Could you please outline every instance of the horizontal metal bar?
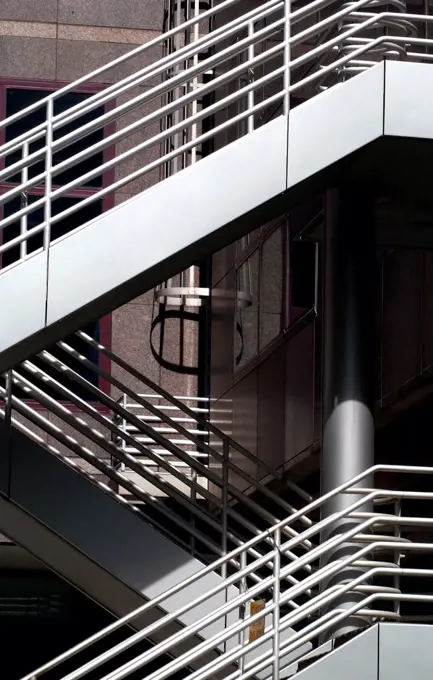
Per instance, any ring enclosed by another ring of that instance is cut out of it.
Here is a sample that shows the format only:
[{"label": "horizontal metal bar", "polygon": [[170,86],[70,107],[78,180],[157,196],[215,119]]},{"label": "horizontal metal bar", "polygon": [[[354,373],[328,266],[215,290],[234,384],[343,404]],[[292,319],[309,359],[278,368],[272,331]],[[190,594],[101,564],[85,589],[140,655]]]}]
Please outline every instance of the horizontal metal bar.
[{"label": "horizontal metal bar", "polygon": [[21,117],[29,114],[41,107],[45,107],[49,102],[56,99],[89,82],[98,82],[98,78],[107,71],[137,56],[143,52],[151,49],[163,43],[170,37],[180,34],[186,29],[195,25],[238,3],[241,0],[223,0],[221,3],[201,14],[197,17],[193,17],[187,21],[123,55],[70,84],[61,88],[52,94],[37,102],[8,118],[0,122],[0,129],[6,125],[17,120]]},{"label": "horizontal metal bar", "polygon": [[26,232],[4,243],[0,247],[0,254],[7,251],[25,241],[44,231],[47,223],[43,223],[37,226],[30,229]]}]

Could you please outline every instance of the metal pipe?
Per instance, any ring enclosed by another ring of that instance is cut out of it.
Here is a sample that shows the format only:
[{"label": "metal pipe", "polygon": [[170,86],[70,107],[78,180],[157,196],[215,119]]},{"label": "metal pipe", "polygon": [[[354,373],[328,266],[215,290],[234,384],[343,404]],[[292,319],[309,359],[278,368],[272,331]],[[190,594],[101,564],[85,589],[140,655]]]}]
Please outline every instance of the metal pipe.
[{"label": "metal pipe", "polygon": [[281,556],[280,552],[281,548],[281,534],[279,529],[276,529],[274,535],[275,548],[274,563],[274,573],[273,596],[274,607],[273,614],[273,627],[274,631],[273,642],[273,680],[280,680],[280,660],[279,656],[280,646],[280,599],[281,569]]},{"label": "metal pipe", "polygon": [[52,204],[51,198],[52,186],[52,174],[53,154],[52,150],[53,140],[53,130],[52,126],[53,110],[53,100],[51,99],[47,101],[46,110],[46,123],[47,121],[46,134],[45,161],[45,173],[44,218],[45,226],[43,240],[43,246],[44,250],[48,249],[50,245],[51,235],[51,226]]},{"label": "metal pipe", "polygon": [[284,64],[285,68],[284,73],[284,84],[283,82],[284,91],[283,110],[285,116],[288,116],[290,111],[290,93],[289,91],[291,74],[290,73],[291,47],[290,48],[291,30],[291,0],[284,0],[284,13],[285,17],[284,28]]},{"label": "metal pipe", "polygon": [[[27,256],[27,215],[22,215],[20,222],[20,236],[23,240],[20,243],[20,258],[23,259]],[[28,167],[27,165],[23,167],[21,174],[21,184],[25,185],[28,179]],[[20,207],[23,208],[27,207],[28,203],[28,197],[27,193],[24,189],[21,194],[21,198]],[[25,143],[23,146],[22,153],[23,159],[26,160],[29,154],[29,144]]]},{"label": "metal pipe", "polygon": [[[325,210],[325,276],[323,378],[323,423],[321,465],[321,491],[325,494],[361,472],[370,468],[374,462],[375,308],[375,257],[374,200],[367,187],[344,187],[327,192]],[[352,495],[340,493],[322,507],[323,516],[328,517],[352,504]],[[332,525],[331,533],[341,533],[359,520],[346,518]],[[366,623],[360,619],[352,621],[346,620],[344,629],[331,633],[339,636]],[[328,555],[326,559],[337,559],[358,549],[355,544],[345,544],[335,555]],[[354,576],[340,570],[336,583],[343,583]],[[340,606],[350,608],[359,595],[349,596]],[[373,509],[371,503],[363,508],[368,511]],[[363,484],[370,485],[367,477]]]}]

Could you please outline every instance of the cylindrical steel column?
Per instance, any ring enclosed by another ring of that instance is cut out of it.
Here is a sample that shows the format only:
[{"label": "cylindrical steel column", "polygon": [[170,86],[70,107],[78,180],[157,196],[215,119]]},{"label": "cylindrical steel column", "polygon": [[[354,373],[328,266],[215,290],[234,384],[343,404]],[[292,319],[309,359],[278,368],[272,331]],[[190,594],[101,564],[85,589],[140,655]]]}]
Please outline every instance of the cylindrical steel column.
[{"label": "cylindrical steel column", "polygon": [[[321,464],[321,493],[325,494],[367,469],[374,464],[374,417],[375,365],[375,212],[373,195],[365,187],[344,186],[327,192],[325,216],[324,281],[323,417],[322,455]],[[327,517],[348,507],[359,499],[356,495],[341,493],[325,505],[322,517]],[[336,551],[327,554],[324,563],[347,557],[360,549],[360,543],[347,543]],[[323,536],[322,540],[341,533],[352,527],[356,519],[337,521]],[[340,571],[326,586],[346,583],[360,572],[360,567]],[[362,616],[352,616],[334,634],[343,634],[366,624]],[[348,592],[334,606],[348,608],[359,600],[360,594]],[[371,486],[371,480],[367,478],[360,486]]]}]

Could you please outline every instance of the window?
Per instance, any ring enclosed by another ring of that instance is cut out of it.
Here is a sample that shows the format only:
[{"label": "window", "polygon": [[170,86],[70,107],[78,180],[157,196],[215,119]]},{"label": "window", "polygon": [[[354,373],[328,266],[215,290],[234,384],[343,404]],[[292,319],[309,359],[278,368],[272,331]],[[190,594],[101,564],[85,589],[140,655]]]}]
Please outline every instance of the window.
[{"label": "window", "polygon": [[[0,112],[8,117],[41,100],[57,88],[52,83],[10,82],[0,82]],[[114,204],[111,196],[94,202],[68,215],[51,227],[51,242],[99,215]],[[108,181],[107,177],[98,175],[86,183],[65,193],[52,204],[52,214],[57,215],[74,206],[103,187]],[[54,177],[55,187],[63,186],[84,174],[97,168],[110,157],[110,149],[96,153],[75,166]],[[8,142],[41,123],[45,118],[45,112],[42,106],[1,131],[0,143]],[[43,237],[41,232],[29,238],[25,245],[18,244],[0,255],[0,267],[4,268],[12,265],[24,255],[32,255],[43,247]],[[103,129],[92,132],[82,139],[71,143],[54,154],[53,162],[58,163],[103,139],[104,133]],[[33,203],[44,195],[44,184],[42,183],[29,189],[26,195],[10,200],[2,206],[2,219],[11,216],[24,205]],[[87,369],[65,352],[54,346],[49,351],[92,383],[104,389],[106,385],[95,372]],[[54,115],[61,113],[90,97],[98,88],[86,89],[70,92],[54,101]],[[106,317],[82,329],[102,344],[109,345],[111,341],[111,317]],[[65,341],[93,362],[108,370],[110,364],[94,350],[74,335]],[[103,114],[105,109],[102,105],[55,132],[54,140],[71,132]],[[52,369],[39,359],[34,357],[33,362],[82,397],[91,400],[92,396],[77,385]],[[0,233],[1,244],[9,242],[21,234],[22,223],[18,220],[3,229]],[[44,218],[43,206],[30,213],[27,217],[26,230],[42,223]],[[20,172],[0,185],[1,195],[23,180]],[[45,169],[42,161],[29,167],[28,178],[35,177]],[[3,167],[7,167],[20,160],[20,151],[9,154],[3,161]],[[29,144],[29,154],[37,151],[44,143],[44,139]],[[57,392],[45,388],[53,397],[60,398]]]},{"label": "window", "polygon": [[316,251],[314,243],[290,241],[288,217],[283,219],[256,230],[238,242],[237,247],[236,279],[237,297],[236,330],[236,369],[242,368],[263,351],[287,328],[298,318],[315,304]]},{"label": "window", "polygon": [[256,231],[238,243],[238,255],[244,258],[236,269],[237,289],[237,311],[236,336],[237,340],[236,363],[238,368],[243,367],[270,343],[282,331],[283,291],[283,244],[285,237],[283,226],[278,226],[274,231],[264,228]]},{"label": "window", "polygon": [[306,241],[292,241],[290,245],[290,262],[291,298],[292,318],[298,316],[300,312],[310,309],[314,306],[315,302],[316,274],[316,247],[315,243]]}]

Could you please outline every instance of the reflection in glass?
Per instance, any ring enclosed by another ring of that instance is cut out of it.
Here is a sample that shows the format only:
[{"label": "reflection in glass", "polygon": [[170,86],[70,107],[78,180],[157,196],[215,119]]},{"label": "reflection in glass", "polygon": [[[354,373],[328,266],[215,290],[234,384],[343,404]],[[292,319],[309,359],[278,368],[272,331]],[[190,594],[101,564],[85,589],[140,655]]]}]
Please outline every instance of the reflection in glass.
[{"label": "reflection in glass", "polygon": [[263,245],[261,251],[260,296],[260,332],[259,349],[261,350],[280,334],[281,329],[283,294],[283,236],[281,227],[270,235]]},{"label": "reflection in glass", "polygon": [[[256,355],[258,351],[258,319],[259,307],[258,303],[259,291],[259,252],[257,249],[241,266],[237,272],[237,289],[238,293],[237,318],[236,348],[237,366],[240,367],[244,365]],[[242,304],[242,293],[249,290],[251,303],[247,306]]]}]

